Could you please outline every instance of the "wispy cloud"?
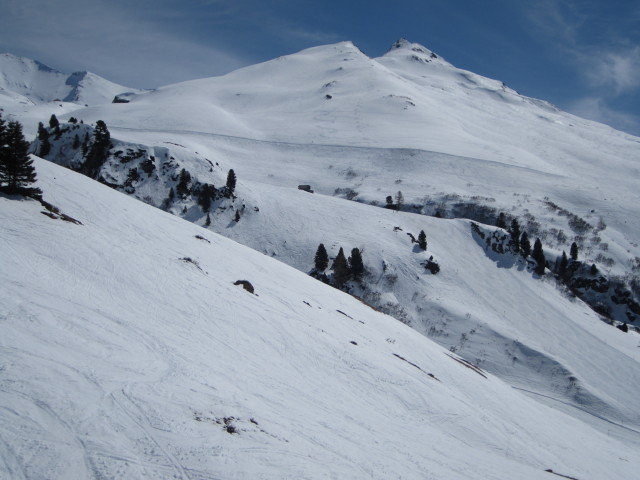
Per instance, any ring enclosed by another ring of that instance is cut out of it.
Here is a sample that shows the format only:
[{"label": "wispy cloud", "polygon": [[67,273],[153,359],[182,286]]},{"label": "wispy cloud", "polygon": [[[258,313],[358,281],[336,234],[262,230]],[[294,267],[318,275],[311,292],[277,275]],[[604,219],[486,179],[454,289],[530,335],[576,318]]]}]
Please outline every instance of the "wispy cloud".
[{"label": "wispy cloud", "polygon": [[628,22],[635,23],[630,18],[640,19],[640,7],[628,5],[626,12],[619,8],[615,19],[602,15],[602,4],[585,0],[540,0],[526,9],[534,34],[539,36],[541,41],[555,48],[582,80],[587,91],[583,97],[568,103],[567,107],[571,112],[583,117],[609,124],[617,128],[640,134],[640,120],[638,116],[615,109],[611,107],[615,100],[640,93],[640,46],[634,38],[619,31],[624,19]]},{"label": "wispy cloud", "polygon": [[591,84],[597,87],[603,86],[613,88],[616,94],[623,94],[640,87],[640,47],[635,47],[625,51],[613,52],[609,51],[602,54],[593,56],[589,59],[583,59],[585,73]]},{"label": "wispy cloud", "polygon": [[640,137],[640,117],[635,115],[618,111],[609,107],[605,101],[601,98],[595,97],[586,97],[577,100],[567,107],[573,113],[581,117],[610,125],[617,129],[629,132]]}]

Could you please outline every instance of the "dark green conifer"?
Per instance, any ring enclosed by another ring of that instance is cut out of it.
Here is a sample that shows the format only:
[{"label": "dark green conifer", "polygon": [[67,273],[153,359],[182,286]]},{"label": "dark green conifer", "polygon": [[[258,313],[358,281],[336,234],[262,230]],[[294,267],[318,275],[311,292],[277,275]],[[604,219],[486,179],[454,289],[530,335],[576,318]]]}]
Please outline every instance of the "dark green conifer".
[{"label": "dark green conifer", "polygon": [[563,251],[561,258],[558,265],[558,273],[561,277],[565,275],[567,271],[568,263],[568,259],[565,251]]},{"label": "dark green conifer", "polygon": [[39,147],[38,156],[45,158],[50,152],[51,146],[49,139],[49,133],[41,121],[38,125],[38,130],[37,137],[39,141]]},{"label": "dark green conifer", "polygon": [[539,275],[543,275],[545,270],[546,259],[544,253],[540,239],[536,238],[534,245],[532,254],[532,258],[536,261],[537,265],[534,271]]},{"label": "dark green conifer", "polygon": [[175,192],[178,196],[184,199],[191,193],[191,187],[190,189],[191,179],[191,174],[184,168],[180,170],[179,179]]},{"label": "dark green conifer", "polygon": [[353,248],[350,255],[349,259],[349,266],[351,275],[358,280],[364,272],[364,266],[360,250],[357,248]]},{"label": "dark green conifer", "polygon": [[421,230],[418,236],[418,243],[419,247],[423,250],[427,250],[427,239],[424,230]]},{"label": "dark green conifer", "polygon": [[341,247],[332,265],[333,275],[333,283],[336,288],[342,288],[348,279],[349,275],[349,267],[345,256],[342,247]]},{"label": "dark green conifer", "polygon": [[29,145],[26,141],[22,132],[22,125],[18,122],[12,121],[5,125],[4,120],[0,117],[0,188],[7,193],[11,194],[30,195],[41,195],[41,189],[30,186],[36,181],[36,174],[33,162],[28,153]]},{"label": "dark green conifer", "polygon": [[511,237],[510,244],[514,253],[520,253],[520,227],[519,223],[515,217],[511,223],[510,229],[509,229]]},{"label": "dark green conifer", "polygon": [[577,261],[578,257],[578,247],[575,241],[571,244],[570,251],[570,256],[572,260]]},{"label": "dark green conifer", "polygon": [[320,273],[325,271],[329,264],[329,258],[325,246],[321,243],[319,245],[315,254],[314,262],[315,270]]},{"label": "dark green conifer", "polygon": [[79,170],[84,174],[94,179],[98,177],[100,169],[106,161],[108,156],[108,152],[111,147],[110,134],[104,121],[98,120],[93,132],[93,141],[86,155],[86,160]]},{"label": "dark green conifer", "polygon": [[531,251],[531,245],[528,236],[528,235],[526,231],[522,233],[520,240],[520,247],[521,255],[526,258],[530,255]]},{"label": "dark green conifer", "polygon": [[226,195],[229,199],[233,196],[236,186],[236,177],[235,173],[233,169],[230,169],[227,176],[226,185]]}]

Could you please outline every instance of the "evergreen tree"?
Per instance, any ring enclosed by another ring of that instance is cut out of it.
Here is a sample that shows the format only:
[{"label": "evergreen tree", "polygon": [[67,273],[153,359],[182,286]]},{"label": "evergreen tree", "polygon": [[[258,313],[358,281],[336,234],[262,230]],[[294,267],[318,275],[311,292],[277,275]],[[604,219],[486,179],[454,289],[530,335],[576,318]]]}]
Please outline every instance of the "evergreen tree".
[{"label": "evergreen tree", "polygon": [[235,173],[233,169],[230,169],[227,176],[226,185],[226,194],[227,198],[231,198],[233,196],[236,186],[236,177]]},{"label": "evergreen tree", "polygon": [[568,263],[568,259],[565,251],[563,251],[558,267],[558,273],[561,277],[565,275],[567,271]]},{"label": "evergreen tree", "polygon": [[500,212],[496,220],[496,226],[499,228],[505,229],[507,228],[506,217],[504,213],[505,212]]},{"label": "evergreen tree", "polygon": [[207,214],[205,222],[205,226],[207,227],[211,225],[211,220],[209,212],[207,212]]},{"label": "evergreen tree", "polygon": [[526,258],[530,255],[531,251],[531,245],[528,236],[527,232],[526,231],[522,233],[520,240],[520,245],[521,255]]},{"label": "evergreen tree", "polygon": [[539,275],[543,275],[545,270],[545,266],[546,260],[540,239],[536,238],[534,245],[532,254],[532,258],[538,263],[534,271]]},{"label": "evergreen tree", "polygon": [[329,264],[329,258],[325,246],[321,243],[318,247],[315,255],[314,262],[315,270],[320,273],[325,271]]},{"label": "evergreen tree", "polygon": [[28,153],[29,143],[25,141],[22,131],[22,126],[19,122],[13,121],[5,125],[0,115],[0,188],[7,193],[11,194],[32,195],[30,196],[42,194],[40,188],[30,187],[36,180],[36,174],[33,162]]},{"label": "evergreen tree", "polygon": [[578,257],[578,247],[575,241],[571,244],[570,251],[570,256],[572,260],[577,261]]},{"label": "evergreen tree", "polygon": [[52,114],[50,118],[49,123],[50,128],[54,129],[58,127],[59,127],[59,122],[55,114]]},{"label": "evergreen tree", "polygon": [[393,197],[390,195],[389,194],[386,198],[386,203],[385,208],[390,209],[394,209],[393,201]]},{"label": "evergreen tree", "polygon": [[333,273],[333,280],[335,288],[342,288],[348,279],[349,275],[349,267],[345,256],[342,247],[339,250],[338,254],[334,260],[332,267]]},{"label": "evergreen tree", "polygon": [[177,183],[175,193],[182,198],[186,198],[191,192],[190,186],[191,180],[191,176],[189,172],[183,168],[180,172],[178,184]]},{"label": "evergreen tree", "polygon": [[85,133],[82,144],[82,154],[84,158],[86,158],[88,154],[89,148],[89,134],[90,133],[86,132]]},{"label": "evergreen tree", "polygon": [[108,151],[111,147],[110,134],[104,121],[98,120],[93,132],[93,141],[88,151],[84,164],[81,166],[80,171],[91,178],[97,178],[101,167],[106,162],[108,155]]},{"label": "evergreen tree", "polygon": [[520,253],[520,227],[519,223],[515,217],[511,222],[510,231],[509,229],[511,237],[510,244],[514,253]]},{"label": "evergreen tree", "polygon": [[241,217],[240,215],[240,211],[238,210],[236,210],[234,219],[237,224],[239,222]]},{"label": "evergreen tree", "polygon": [[592,264],[591,268],[590,269],[590,274],[594,276],[598,274],[598,270],[595,264]]},{"label": "evergreen tree", "polygon": [[424,230],[421,230],[418,236],[418,243],[419,247],[423,250],[427,250],[427,239]]},{"label": "evergreen tree", "polygon": [[204,183],[200,188],[198,195],[198,203],[205,212],[209,212],[211,205],[211,200],[214,198],[216,190],[214,186],[210,184]]},{"label": "evergreen tree", "polygon": [[350,256],[348,260],[351,275],[358,280],[364,272],[364,266],[360,250],[357,248],[353,248]]},{"label": "evergreen tree", "polygon": [[403,195],[401,191],[398,191],[396,194],[396,208],[399,212],[401,210],[404,203],[404,199]]},{"label": "evergreen tree", "polygon": [[50,152],[51,146],[49,139],[49,133],[41,121],[38,125],[38,130],[37,137],[39,141],[39,149],[38,156],[45,158]]}]

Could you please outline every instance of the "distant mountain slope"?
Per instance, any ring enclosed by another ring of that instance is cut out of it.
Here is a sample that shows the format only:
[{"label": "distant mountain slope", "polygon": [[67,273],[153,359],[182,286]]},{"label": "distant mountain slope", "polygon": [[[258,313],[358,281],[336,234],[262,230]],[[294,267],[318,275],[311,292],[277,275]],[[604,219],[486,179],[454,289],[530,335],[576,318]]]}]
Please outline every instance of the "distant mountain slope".
[{"label": "distant mountain slope", "polygon": [[[359,200],[384,202],[385,196],[402,189],[406,203],[420,208],[432,201],[437,205],[446,195],[489,199],[493,206],[521,217],[529,212],[536,218],[527,229],[531,232],[540,225],[561,222],[547,238],[553,248],[568,250],[574,235],[591,261],[607,262],[612,274],[623,275],[631,271],[629,261],[640,255],[637,239],[640,234],[640,207],[634,200],[639,169],[636,161],[640,145],[638,138],[563,112],[547,103],[523,96],[496,81],[456,68],[423,47],[402,40],[381,58],[371,59],[349,42],[317,47],[217,77],[176,84],[132,97],[130,103],[88,108],[77,114],[87,122],[103,119],[124,140],[149,144],[172,137],[180,144],[182,135],[194,135],[194,142],[210,159],[220,155],[252,162],[268,152],[275,163],[286,156],[305,163],[308,177],[324,176],[328,165],[336,164],[334,157],[327,161],[307,156],[310,144],[349,149],[350,167],[356,174],[346,186],[359,193]],[[594,228],[602,221],[611,229],[605,232],[572,232],[554,208],[544,202],[546,197],[557,206],[581,218]],[[371,151],[357,149],[383,148],[373,155],[375,166],[371,167]],[[324,191],[333,193],[338,180],[334,180]],[[454,201],[444,207],[452,211]]]},{"label": "distant mountain slope", "polygon": [[[45,197],[81,225],[43,214],[37,202],[0,197],[1,243],[0,336],[0,474],[8,479],[71,478],[201,479],[362,478],[550,479],[551,472],[583,480],[594,478],[634,479],[640,467],[635,442],[627,445],[553,409],[538,404],[477,367],[471,366],[407,327],[344,294],[263,255],[117,193],[86,178],[39,159],[35,163]],[[255,295],[232,283],[241,279],[252,281]],[[460,226],[451,221],[452,233]]]},{"label": "distant mountain slope", "polygon": [[35,104],[54,101],[70,102],[91,105],[110,103],[115,95],[132,90],[126,87],[113,83],[90,72],[83,71],[70,74],[61,73],[37,61],[5,53],[0,55],[0,92],[4,97],[15,100],[29,101]]}]

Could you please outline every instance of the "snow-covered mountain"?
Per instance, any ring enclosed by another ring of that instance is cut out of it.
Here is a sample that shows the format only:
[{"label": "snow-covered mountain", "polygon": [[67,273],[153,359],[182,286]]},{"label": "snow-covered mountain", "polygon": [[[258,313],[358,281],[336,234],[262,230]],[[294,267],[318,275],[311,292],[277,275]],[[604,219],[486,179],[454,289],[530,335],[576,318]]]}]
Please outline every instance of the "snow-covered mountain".
[{"label": "snow-covered mountain", "polygon": [[116,95],[133,90],[109,81],[90,72],[85,71],[75,72],[71,74],[62,73],[37,61],[5,53],[0,55],[0,98],[3,103],[28,104],[37,104],[56,101],[61,102],[70,102],[83,105],[92,105],[108,103],[112,101]]},{"label": "snow-covered mountain", "polygon": [[[359,247],[367,270],[362,282],[350,282],[349,292],[406,324],[532,398],[626,444],[639,445],[640,415],[635,404],[640,390],[639,335],[632,329],[626,334],[602,321],[594,309],[620,322],[637,323],[640,261],[640,213],[635,190],[640,139],[562,112],[545,102],[525,97],[501,83],[457,68],[421,45],[400,40],[382,58],[370,59],[349,42],[314,48],[214,78],[186,82],[127,96],[129,102],[59,110],[4,108],[13,117],[35,126],[53,112],[63,121],[72,116],[85,123],[63,123],[58,131],[50,130],[52,147],[45,158],[80,171],[91,145],[92,122],[106,121],[113,145],[95,177],[110,186],[252,248],[308,274],[318,244],[323,242],[333,259],[341,246],[347,252]],[[572,288],[592,303],[589,307],[549,274],[541,278],[532,272],[533,262],[505,249],[507,232],[493,226],[500,211],[518,220],[531,239],[541,238],[550,267],[575,241],[584,267]],[[104,242],[135,242],[157,237],[143,229],[135,234],[116,229],[120,236]],[[438,474],[420,469],[399,471],[409,478],[454,478],[453,472]],[[224,190],[225,177],[231,168],[239,177],[234,197]],[[423,252],[410,239],[424,229],[429,247]],[[398,190],[404,199],[400,212],[384,208],[388,195],[395,205]],[[136,216],[148,229],[165,214]],[[205,184],[212,199],[209,216],[201,204]],[[478,478],[528,478],[484,471]],[[424,267],[437,261],[441,271],[434,276]],[[177,193],[184,171],[190,174],[181,194]],[[214,293],[213,301],[228,305],[235,303]],[[299,277],[293,275],[289,289],[296,292]],[[116,212],[95,207],[118,222]],[[351,477],[374,476],[366,469],[363,474],[335,475]],[[148,271],[132,262],[131,272]],[[32,150],[40,154],[42,143],[35,141]],[[599,476],[583,470],[580,479]],[[484,410],[484,398],[471,403]],[[463,467],[457,476],[473,478]],[[315,194],[297,189],[306,183]],[[64,188],[76,189],[75,179]]]},{"label": "snow-covered mountain", "polygon": [[[392,318],[376,312],[351,297],[277,261],[48,162],[35,161],[45,198],[60,210],[48,211],[35,201],[0,198],[2,285],[0,292],[0,368],[0,470],[2,478],[134,478],[138,479],[301,478],[374,478],[547,479],[554,473],[574,478],[635,478],[640,465],[637,455],[638,437],[630,431],[609,423],[607,434],[590,425],[595,419],[581,421],[535,401]],[[459,241],[467,236],[453,224],[450,238]],[[251,294],[235,281],[248,279],[256,290]]]}]

